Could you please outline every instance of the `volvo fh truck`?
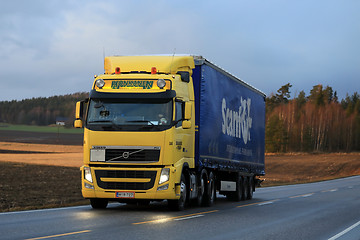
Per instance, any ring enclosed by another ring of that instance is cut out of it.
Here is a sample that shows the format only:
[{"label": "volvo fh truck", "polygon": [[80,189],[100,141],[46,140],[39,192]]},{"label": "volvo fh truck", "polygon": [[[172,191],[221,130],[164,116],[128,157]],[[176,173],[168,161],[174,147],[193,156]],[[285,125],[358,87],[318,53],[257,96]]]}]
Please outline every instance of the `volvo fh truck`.
[{"label": "volvo fh truck", "polygon": [[105,57],[105,73],[95,77],[88,99],[76,103],[76,114],[75,127],[84,127],[84,139],[83,148],[84,164],[81,168],[82,176],[82,197],[89,199],[93,208],[106,208],[109,201],[146,204],[152,201],[167,200],[171,209],[182,210],[189,202],[201,205],[212,205],[216,197],[216,191],[235,201],[251,199],[256,186],[260,183],[259,177],[264,176],[265,94],[202,57],[190,56],[119,56]]}]

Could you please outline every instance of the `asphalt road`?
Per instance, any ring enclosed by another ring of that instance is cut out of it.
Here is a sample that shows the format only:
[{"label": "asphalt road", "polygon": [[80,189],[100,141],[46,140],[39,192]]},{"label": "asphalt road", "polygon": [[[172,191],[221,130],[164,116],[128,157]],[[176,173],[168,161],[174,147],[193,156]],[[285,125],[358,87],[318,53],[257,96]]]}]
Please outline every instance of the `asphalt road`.
[{"label": "asphalt road", "polygon": [[18,212],[0,214],[0,239],[156,239],[161,240],[180,239],[197,240],[204,239],[208,240],[215,239],[303,239],[360,240],[360,176],[349,178],[309,184],[265,188],[257,189],[253,200],[242,202],[230,202],[220,195],[215,205],[207,208],[193,207],[181,212],[173,212],[167,209],[165,202],[153,203],[149,206],[134,206],[116,203],[112,204],[105,210],[93,210],[90,206],[86,206]]}]

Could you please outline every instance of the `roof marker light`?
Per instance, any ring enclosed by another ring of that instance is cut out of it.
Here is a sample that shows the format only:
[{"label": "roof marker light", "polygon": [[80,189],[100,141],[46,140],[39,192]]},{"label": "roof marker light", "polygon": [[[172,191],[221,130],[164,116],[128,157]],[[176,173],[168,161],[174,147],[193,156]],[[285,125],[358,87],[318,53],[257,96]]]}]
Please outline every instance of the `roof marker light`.
[{"label": "roof marker light", "polygon": [[152,67],[151,70],[151,74],[156,74],[157,72],[157,71],[156,67]]},{"label": "roof marker light", "polygon": [[121,72],[120,67],[116,67],[115,70],[115,74],[121,74]]}]

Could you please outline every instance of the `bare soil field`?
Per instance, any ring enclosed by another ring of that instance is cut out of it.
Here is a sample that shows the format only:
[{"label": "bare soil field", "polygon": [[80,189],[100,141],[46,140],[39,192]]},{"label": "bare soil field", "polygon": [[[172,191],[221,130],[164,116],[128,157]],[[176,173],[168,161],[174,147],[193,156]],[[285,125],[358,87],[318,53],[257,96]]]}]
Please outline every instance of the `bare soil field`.
[{"label": "bare soil field", "polygon": [[6,162],[21,163],[30,164],[47,165],[67,167],[78,167],[82,166],[82,160],[83,155],[82,150],[82,146],[63,145],[47,144],[34,144],[28,143],[6,142],[0,142],[0,162]]},{"label": "bare soil field", "polygon": [[337,153],[315,154],[310,154],[303,153],[299,154],[286,154],[276,155],[270,154],[265,156],[265,161],[266,171],[265,182],[261,185],[265,186],[269,186],[304,183],[328,180],[333,179],[346,177],[360,175],[360,153]]},{"label": "bare soil field", "polygon": [[0,141],[9,142],[35,143],[42,144],[46,144],[69,145],[76,145],[81,146],[83,142],[83,134],[70,134],[58,133],[36,132],[21,131],[5,130],[0,128]]},{"label": "bare soil field", "polygon": [[[81,190],[80,173],[79,168],[82,164],[82,146],[66,145],[24,143],[13,141],[10,142],[4,141],[0,143],[0,212],[75,205],[88,203],[81,197]],[[337,153],[331,154],[296,154],[266,155],[266,174],[263,186],[304,183],[351,176],[356,175],[360,175],[360,153],[349,153],[347,154]]]}]

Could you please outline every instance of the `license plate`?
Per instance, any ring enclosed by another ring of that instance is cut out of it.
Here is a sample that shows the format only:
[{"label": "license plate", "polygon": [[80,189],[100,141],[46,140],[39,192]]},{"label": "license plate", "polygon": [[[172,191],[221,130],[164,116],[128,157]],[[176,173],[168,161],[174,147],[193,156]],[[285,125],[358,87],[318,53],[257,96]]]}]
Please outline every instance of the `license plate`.
[{"label": "license plate", "polygon": [[115,192],[115,197],[118,198],[134,198],[135,196],[135,192]]}]

